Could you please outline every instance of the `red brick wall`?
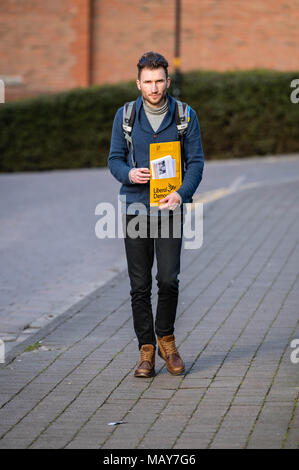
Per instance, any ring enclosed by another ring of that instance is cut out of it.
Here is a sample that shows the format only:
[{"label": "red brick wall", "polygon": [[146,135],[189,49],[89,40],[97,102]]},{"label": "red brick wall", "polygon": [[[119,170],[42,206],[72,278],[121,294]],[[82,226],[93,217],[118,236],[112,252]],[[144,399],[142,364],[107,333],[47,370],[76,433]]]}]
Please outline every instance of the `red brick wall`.
[{"label": "red brick wall", "polygon": [[[28,95],[43,92],[54,92],[95,83],[116,82],[135,78],[137,60],[142,53],[148,50],[156,50],[165,55],[173,70],[174,28],[175,0],[52,0],[48,2],[39,0],[4,0],[0,10],[0,76],[22,76],[24,83],[20,87],[6,87],[7,95]],[[299,0],[182,0],[182,28],[181,63],[183,71],[198,69],[230,70],[262,67],[281,70],[299,70]]]},{"label": "red brick wall", "polygon": [[281,70],[298,70],[299,66],[299,0],[202,0],[198,1],[188,0],[183,0],[184,8],[183,14],[182,63],[184,70],[196,68],[213,69],[221,71],[231,69],[267,68]]},{"label": "red brick wall", "polygon": [[18,76],[23,78],[23,85],[18,87],[5,86],[8,97],[29,96],[37,93],[59,91],[75,87],[88,85],[89,81],[89,0],[53,0],[49,1],[31,0],[5,0],[5,7],[0,10],[0,76]]},{"label": "red brick wall", "polygon": [[77,86],[85,86],[90,84],[90,37],[91,33],[90,26],[90,8],[91,2],[88,0],[71,0],[72,5],[73,3],[74,14],[71,25],[73,31],[74,37],[73,41],[71,43],[71,49],[69,53],[75,58],[75,62],[69,73]]},{"label": "red brick wall", "polygon": [[129,1],[119,0],[111,0],[107,3],[101,0],[95,0],[94,45],[93,63],[94,67],[94,79],[95,83],[114,82],[135,78],[137,69],[136,65],[140,56],[147,50],[157,50],[170,61],[173,54],[174,0],[133,0]]},{"label": "red brick wall", "polygon": [[71,5],[71,1],[52,0],[48,2],[42,2],[34,0],[5,0],[5,7],[1,8],[0,19],[0,75],[17,76],[22,76],[24,81],[24,91],[37,90],[59,90],[77,85],[76,81],[69,75],[75,60],[74,56],[70,53],[71,44],[74,39],[74,31],[71,25],[74,9]]}]

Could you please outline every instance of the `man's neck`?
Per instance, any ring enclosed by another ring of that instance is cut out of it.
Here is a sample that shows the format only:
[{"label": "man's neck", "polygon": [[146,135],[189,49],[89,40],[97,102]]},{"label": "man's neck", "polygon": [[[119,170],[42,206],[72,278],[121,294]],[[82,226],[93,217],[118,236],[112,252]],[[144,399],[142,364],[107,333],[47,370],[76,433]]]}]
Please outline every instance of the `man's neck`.
[{"label": "man's neck", "polygon": [[145,108],[148,112],[159,113],[159,111],[166,111],[168,106],[168,101],[167,97],[168,96],[164,97],[163,102],[161,102],[157,105],[154,106],[150,104],[147,100],[143,99],[143,104]]},{"label": "man's neck", "polygon": [[153,109],[158,109],[162,108],[165,104],[167,100],[167,99],[166,95],[158,104],[153,104],[143,98],[143,103],[144,103],[149,107]]}]

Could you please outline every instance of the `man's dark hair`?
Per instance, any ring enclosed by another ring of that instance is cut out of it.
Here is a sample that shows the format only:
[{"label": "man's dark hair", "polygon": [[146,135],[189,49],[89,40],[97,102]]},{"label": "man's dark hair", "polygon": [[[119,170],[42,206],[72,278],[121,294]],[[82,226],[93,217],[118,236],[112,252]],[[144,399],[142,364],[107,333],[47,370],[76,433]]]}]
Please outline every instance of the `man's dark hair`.
[{"label": "man's dark hair", "polygon": [[161,54],[151,51],[143,54],[139,60],[138,65],[137,63],[138,73],[138,79],[140,79],[140,75],[143,68],[155,69],[161,67],[163,67],[165,71],[166,77],[167,79],[168,75],[168,62]]}]

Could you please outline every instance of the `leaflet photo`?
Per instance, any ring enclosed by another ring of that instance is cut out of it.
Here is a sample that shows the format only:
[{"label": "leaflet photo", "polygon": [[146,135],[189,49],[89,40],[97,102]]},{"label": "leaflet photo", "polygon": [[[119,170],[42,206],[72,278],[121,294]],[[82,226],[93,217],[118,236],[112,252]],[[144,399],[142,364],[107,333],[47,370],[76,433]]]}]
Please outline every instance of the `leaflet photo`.
[{"label": "leaflet photo", "polygon": [[165,160],[161,160],[163,161],[157,163],[158,168],[157,169],[158,174],[160,177],[166,174],[166,167]]},{"label": "leaflet photo", "polygon": [[167,155],[167,156],[156,159],[151,162],[152,171],[153,179],[155,179],[172,178],[176,176],[175,164],[175,160],[171,155]]}]

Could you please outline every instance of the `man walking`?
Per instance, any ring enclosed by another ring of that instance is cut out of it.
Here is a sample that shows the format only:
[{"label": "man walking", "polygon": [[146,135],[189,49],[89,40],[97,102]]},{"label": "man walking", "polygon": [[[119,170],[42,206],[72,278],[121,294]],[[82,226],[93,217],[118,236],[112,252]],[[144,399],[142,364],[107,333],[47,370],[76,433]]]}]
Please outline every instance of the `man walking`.
[{"label": "man walking", "polygon": [[[124,214],[125,234],[124,238],[128,269],[134,329],[137,337],[140,354],[138,366],[134,373],[134,377],[152,377],[155,373],[156,334],[157,335],[158,353],[166,362],[166,367],[171,374],[177,375],[184,372],[184,363],[178,352],[175,342],[174,330],[179,290],[180,259],[182,240],[182,229],[179,236],[175,232],[174,223],[175,215],[179,210],[181,229],[183,222],[183,203],[189,203],[202,178],[204,162],[199,125],[195,111],[189,108],[190,117],[181,148],[182,154],[182,183],[179,188],[160,200],[157,208],[151,207],[149,199],[150,172],[149,167],[149,154],[150,144],[180,141],[178,134],[177,104],[175,99],[167,93],[170,83],[168,72],[168,63],[162,55],[154,52],[146,52],[137,63],[138,73],[137,86],[141,93],[136,102],[134,112],[135,117],[129,139],[131,143],[129,152],[123,126],[126,109],[120,108],[116,113],[113,125],[110,151],[108,161],[108,167],[115,178],[122,183],[120,193],[126,200],[123,210]],[[154,324],[151,304],[152,270],[155,253],[157,261],[157,271],[158,299],[156,315]],[[137,237],[131,236],[129,228],[136,216],[136,203],[144,207],[144,211],[140,210],[146,235]],[[162,231],[163,220],[167,220],[169,235],[164,237]],[[157,223],[158,233],[153,236],[150,226],[154,219]]]}]

